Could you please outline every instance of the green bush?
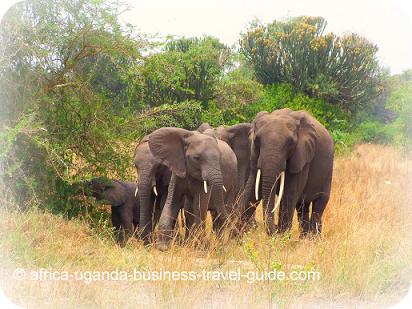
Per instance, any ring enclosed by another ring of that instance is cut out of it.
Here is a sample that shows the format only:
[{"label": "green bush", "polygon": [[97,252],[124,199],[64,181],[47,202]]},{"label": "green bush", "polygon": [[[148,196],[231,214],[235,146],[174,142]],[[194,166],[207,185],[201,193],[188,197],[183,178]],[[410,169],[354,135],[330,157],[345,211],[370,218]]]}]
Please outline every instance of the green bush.
[{"label": "green bush", "polygon": [[396,113],[399,116],[388,127],[395,132],[394,139],[395,144],[407,150],[412,150],[412,70],[410,70],[391,78],[392,85],[390,94],[387,102],[386,107]]},{"label": "green bush", "polygon": [[332,131],[335,130],[348,131],[351,127],[350,118],[351,120],[351,113],[342,111],[339,107],[328,103],[320,99],[312,98],[302,93],[295,93],[291,85],[287,84],[283,84],[279,85],[271,85],[266,87],[263,96],[261,100],[255,103],[242,106],[242,112],[250,122],[259,111],[265,110],[270,112],[276,109],[286,108],[290,108],[294,110],[307,110],[324,125],[328,129]]},{"label": "green bush", "polygon": [[295,90],[303,92],[313,97],[321,98],[333,104],[339,104],[347,110],[356,111],[364,108],[381,90],[381,72],[376,55],[378,48],[366,39],[356,34],[351,34],[340,37],[332,33],[324,33],[326,26],[326,20],[320,17],[301,16],[283,21],[278,21],[265,25],[254,25],[241,37],[241,50],[248,62],[254,69],[258,81],[266,85],[285,83],[290,83]]},{"label": "green bush", "polygon": [[363,122],[357,127],[356,132],[359,138],[359,142],[369,142],[374,143],[387,144],[391,143],[394,139],[394,131],[391,127],[384,124],[378,121],[369,120],[364,122]]},{"label": "green bush", "polygon": [[215,97],[215,89],[219,80],[223,75],[225,68],[229,64],[230,54],[230,50],[216,39],[211,37],[205,37],[201,38],[183,38],[167,42],[163,52],[156,53],[146,59],[141,72],[143,80],[142,99],[147,104],[151,106],[157,106],[163,104],[171,104],[188,100],[199,100],[205,108],[209,101]]},{"label": "green bush", "polygon": [[2,22],[0,29],[0,51],[2,67],[0,71],[0,191],[22,209],[35,205],[73,217],[82,214],[101,219],[99,212],[89,200],[83,200],[76,195],[72,183],[97,176],[126,179],[130,178],[134,143],[143,136],[160,127],[171,126],[194,130],[204,121],[216,126],[252,121],[258,113],[287,107],[296,110],[307,110],[331,131],[337,151],[344,151],[357,142],[396,143],[406,148],[411,147],[412,99],[411,73],[388,78],[385,99],[381,99],[379,106],[392,113],[393,122],[384,124],[370,113],[360,111],[366,101],[378,93],[380,73],[375,57],[376,49],[373,44],[356,35],[339,38],[323,32],[326,22],[319,18],[298,18],[285,22],[255,27],[242,36],[242,54],[234,55],[233,51],[212,37],[169,39],[162,43],[162,51],[148,48],[160,47],[133,33],[133,28],[122,26],[118,19],[119,5],[117,0],[84,0],[73,6],[70,0],[29,0],[13,7]]}]

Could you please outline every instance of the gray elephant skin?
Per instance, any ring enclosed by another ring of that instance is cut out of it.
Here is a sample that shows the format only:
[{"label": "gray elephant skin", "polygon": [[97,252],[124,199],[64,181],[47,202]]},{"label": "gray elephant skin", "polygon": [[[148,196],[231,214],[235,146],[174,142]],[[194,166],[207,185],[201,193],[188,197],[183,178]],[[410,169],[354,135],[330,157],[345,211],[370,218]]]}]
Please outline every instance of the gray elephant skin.
[{"label": "gray elephant skin", "polygon": [[135,151],[134,162],[138,178],[138,190],[140,202],[140,220],[139,234],[145,245],[151,244],[152,238],[152,233],[160,217],[160,215],[166,200],[171,173],[168,167],[164,165],[161,161],[153,155],[149,147],[147,135],[137,144]]},{"label": "gray elephant skin", "polygon": [[[214,129],[207,123],[203,123],[198,129],[201,133],[212,135],[228,144],[234,152],[236,156],[238,165],[237,175],[238,183],[238,191],[236,195],[238,199],[244,192],[244,187],[249,176],[250,168],[251,141],[250,137],[251,123],[241,123],[227,127],[223,126],[220,126]],[[255,201],[253,192],[249,192],[248,197],[249,201],[248,206],[243,212],[239,214],[240,220],[238,227],[240,231],[242,229],[246,230],[256,224],[255,217],[255,207],[253,207],[253,202]]]},{"label": "gray elephant skin", "polygon": [[198,131],[202,133],[208,133],[207,130],[212,130],[214,135],[219,139],[227,143],[231,147],[235,154],[237,159],[238,167],[238,181],[240,189],[243,188],[248,178],[250,163],[249,165],[250,157],[250,145],[249,132],[251,128],[251,123],[241,123],[228,127],[220,126],[215,129],[212,128],[208,123],[204,123],[199,127]]},{"label": "gray elephant skin", "polygon": [[[250,173],[245,190],[255,192],[257,200],[262,199],[266,231],[270,234],[276,231],[282,233],[290,230],[295,209],[297,210],[301,236],[305,236],[309,233],[320,233],[322,229],[322,216],[329,199],[331,187],[334,153],[334,147],[332,138],[326,128],[306,111],[293,111],[289,109],[282,109],[271,112],[259,112],[252,124],[251,135],[252,144],[251,149],[251,160]],[[280,203],[278,226],[274,225],[274,210]],[[276,192],[279,196],[274,206]],[[310,216],[309,209],[312,202],[312,211]],[[246,201],[241,203],[245,207]]]},{"label": "gray elephant skin", "polygon": [[126,242],[133,234],[139,225],[139,212],[140,210],[138,197],[135,197],[136,183],[116,180],[111,180],[104,177],[98,177],[82,183],[81,189],[85,195],[94,197],[97,201],[107,203],[111,205],[111,216],[112,224],[115,229],[115,240],[119,245],[124,246]]},{"label": "gray elephant skin", "polygon": [[149,135],[149,147],[154,156],[162,161],[172,172],[172,177],[169,186],[169,193],[159,221],[159,235],[157,246],[160,250],[168,250],[173,235],[173,231],[182,201],[186,199],[185,208],[185,215],[187,230],[198,230],[203,231],[207,210],[211,210],[215,230],[220,231],[226,222],[229,212],[228,205],[232,204],[237,187],[236,175],[237,169],[237,161],[236,156],[232,150],[226,143],[215,138],[198,132],[177,128],[167,127],[156,130]]}]

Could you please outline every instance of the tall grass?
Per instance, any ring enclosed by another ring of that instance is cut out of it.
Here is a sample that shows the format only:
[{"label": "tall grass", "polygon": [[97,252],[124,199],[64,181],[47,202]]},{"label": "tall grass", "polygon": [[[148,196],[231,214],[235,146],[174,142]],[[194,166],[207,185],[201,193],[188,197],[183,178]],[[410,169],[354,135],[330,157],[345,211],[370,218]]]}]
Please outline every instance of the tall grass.
[{"label": "tall grass", "polygon": [[[252,307],[292,306],[305,307],[311,304],[329,308],[332,304],[340,304],[345,307],[381,307],[395,302],[405,295],[412,277],[412,192],[410,188],[412,160],[388,146],[360,145],[350,154],[338,157],[335,162],[332,196],[325,213],[323,234],[320,238],[299,240],[298,226],[296,218],[290,235],[267,237],[262,227],[261,209],[258,213],[259,228],[251,231],[240,240],[233,240],[223,243],[210,233],[205,248],[200,249],[190,244],[183,246],[175,244],[169,252],[160,252],[153,248],[144,248],[139,241],[132,239],[124,249],[114,245],[110,230],[106,228],[91,228],[79,220],[67,221],[60,217],[34,209],[24,213],[4,210],[0,212],[0,259],[3,269],[2,286],[11,299],[22,305],[30,304],[34,307],[144,307],[149,305],[158,308],[174,307],[177,303],[182,307],[214,308],[229,306],[241,308]],[[320,280],[306,281],[267,281],[247,283],[245,278],[239,281],[207,281],[203,280],[187,281],[97,281],[87,284],[80,281],[49,281],[17,280],[11,275],[17,266],[29,271],[43,268],[70,272],[92,270],[123,270],[131,273],[135,270],[197,271],[210,270],[228,271],[240,269],[243,274],[249,271],[267,271],[275,269],[289,272],[293,269],[315,270],[320,272]]]}]

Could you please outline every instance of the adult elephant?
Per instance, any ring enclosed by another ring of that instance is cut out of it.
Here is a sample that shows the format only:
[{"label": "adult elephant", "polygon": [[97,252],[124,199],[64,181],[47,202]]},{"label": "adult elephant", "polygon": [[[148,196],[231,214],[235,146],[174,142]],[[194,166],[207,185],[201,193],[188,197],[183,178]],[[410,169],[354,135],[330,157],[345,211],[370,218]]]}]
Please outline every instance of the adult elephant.
[{"label": "adult elephant", "polygon": [[159,220],[162,209],[166,200],[171,173],[168,167],[164,165],[161,161],[153,155],[149,147],[148,140],[149,140],[148,136],[145,136],[136,147],[134,161],[138,178],[137,187],[139,193],[140,205],[140,229],[139,234],[145,245],[151,244],[151,236],[155,226]]},{"label": "adult elephant", "polygon": [[236,156],[226,143],[208,135],[197,132],[178,128],[167,127],[156,130],[149,135],[149,146],[154,156],[160,160],[171,169],[172,173],[167,200],[162,212],[159,223],[159,240],[156,246],[161,250],[167,250],[169,247],[177,217],[183,199],[187,199],[190,210],[185,209],[186,224],[193,229],[204,230],[204,225],[208,208],[212,210],[214,225],[215,230],[221,230],[228,217],[228,210],[225,206],[225,197],[227,205],[231,204],[237,188],[236,178],[237,164]]},{"label": "adult elephant", "polygon": [[212,128],[208,123],[204,123],[199,127],[198,131],[202,133],[206,133],[210,130],[212,130],[214,135],[219,139],[227,143],[231,147],[235,154],[237,159],[238,167],[238,179],[239,189],[243,189],[244,186],[248,178],[250,165],[250,144],[249,134],[251,127],[251,123],[242,123],[234,125],[228,127],[220,126],[215,129]]},{"label": "adult elephant", "polygon": [[[309,232],[320,233],[322,228],[322,215],[329,199],[331,186],[334,152],[333,141],[328,131],[318,121],[305,111],[293,111],[289,109],[282,109],[271,112],[259,112],[252,124],[251,135],[252,142],[251,151],[251,171],[246,186],[246,190],[255,190],[256,200],[263,199],[264,220],[267,232],[271,235],[276,229],[274,222],[274,211],[280,205],[279,214],[278,231],[282,233],[289,230],[291,226],[295,208],[297,209],[302,237]],[[273,206],[276,192],[280,193],[275,206]],[[309,207],[312,202],[312,212],[309,220]]]},{"label": "adult elephant", "polygon": [[[243,191],[244,187],[249,176],[250,168],[251,140],[249,135],[251,128],[251,123],[241,123],[227,127],[223,126],[220,126],[214,129],[207,123],[203,123],[197,130],[206,134],[211,134],[228,144],[234,152],[236,156],[238,165],[237,164],[238,190],[237,195],[239,198]],[[241,223],[247,228],[254,224],[255,224],[255,208],[253,205],[254,197],[253,192],[247,193],[248,202],[248,206],[241,215]]]},{"label": "adult elephant", "polygon": [[136,183],[108,179],[104,177],[98,177],[82,183],[78,191],[82,191],[85,195],[94,197],[97,201],[110,204],[111,206],[111,216],[112,224],[115,229],[115,241],[122,246],[124,246],[129,238],[139,226],[139,210],[140,212],[139,200],[135,197]]}]

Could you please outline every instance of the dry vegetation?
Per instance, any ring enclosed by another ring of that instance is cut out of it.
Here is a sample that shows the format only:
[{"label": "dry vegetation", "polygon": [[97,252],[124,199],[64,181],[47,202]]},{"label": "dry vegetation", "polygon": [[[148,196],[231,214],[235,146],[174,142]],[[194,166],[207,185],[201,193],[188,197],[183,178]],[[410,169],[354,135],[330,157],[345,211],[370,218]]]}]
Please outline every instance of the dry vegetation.
[{"label": "dry vegetation", "polygon": [[[336,158],[332,197],[324,217],[324,232],[322,238],[313,240],[299,240],[296,221],[290,237],[280,236],[270,238],[266,237],[261,226],[238,241],[232,241],[225,245],[211,237],[207,251],[175,245],[170,252],[163,253],[151,248],[146,249],[136,240],[131,240],[123,250],[115,245],[107,229],[92,229],[80,221],[67,221],[60,217],[35,210],[25,213],[0,212],[0,239],[2,274],[1,284],[7,294],[15,302],[22,305],[30,304],[34,307],[105,307],[110,308],[114,306],[139,307],[150,305],[156,308],[173,307],[178,303],[183,307],[201,307],[216,308],[228,305],[239,307],[287,307],[291,305],[301,307],[342,305],[348,307],[379,307],[397,302],[406,293],[412,277],[412,193],[410,189],[412,160],[402,155],[390,147],[373,145],[360,145],[351,154]],[[20,267],[27,271],[42,268],[73,272],[83,270],[123,270],[133,273],[133,269],[144,270],[159,270],[196,271],[200,273],[202,269],[223,271],[240,269],[244,273],[249,270],[260,271],[274,268],[288,272],[297,265],[306,270],[320,270],[320,281],[287,281],[247,283],[245,278],[240,281],[161,281],[153,282],[121,281],[97,281],[89,284],[79,281],[18,281],[12,278],[13,269]]]}]

